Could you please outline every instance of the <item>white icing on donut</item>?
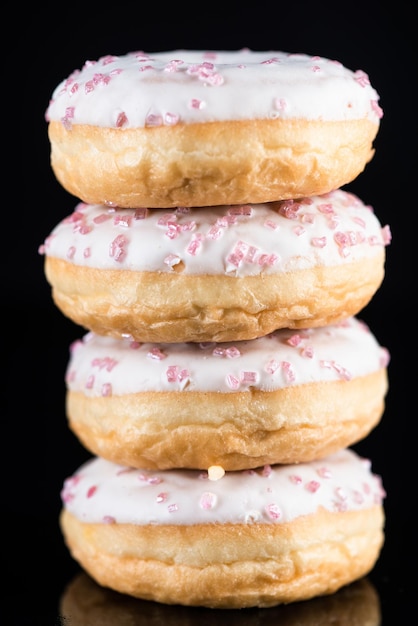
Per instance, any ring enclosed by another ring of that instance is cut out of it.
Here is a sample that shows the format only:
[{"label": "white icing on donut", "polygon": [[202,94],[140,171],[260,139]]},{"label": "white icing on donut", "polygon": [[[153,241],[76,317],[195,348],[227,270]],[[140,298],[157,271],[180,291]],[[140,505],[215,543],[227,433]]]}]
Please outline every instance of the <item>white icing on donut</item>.
[{"label": "white icing on donut", "polygon": [[281,118],[302,118],[310,120],[336,120],[369,119],[378,124],[383,112],[378,104],[379,97],[363,70],[352,71],[336,61],[304,54],[291,54],[279,51],[253,51],[244,49],[239,51],[192,51],[180,50],[152,53],[134,52],[121,56],[105,56],[96,61],[87,61],[81,70],[76,70],[56,87],[46,113],[46,121],[61,121],[69,130],[73,124],[89,124],[102,127],[129,128],[231,120]]},{"label": "white icing on donut", "polygon": [[337,266],[380,255],[380,249],[391,241],[389,226],[382,227],[371,207],[364,205],[357,196],[340,189],[323,196],[253,205],[166,209],[114,209],[99,205],[78,204],[73,213],[58,224],[40,248],[41,253],[66,260],[76,265],[106,269],[125,269],[135,271],[172,272],[179,269],[186,274],[224,274],[240,276],[281,273],[321,266]]},{"label": "white icing on donut", "polygon": [[320,328],[296,331],[284,329],[254,340],[223,343],[164,343],[138,343],[128,339],[117,339],[89,333],[72,344],[66,375],[66,383],[69,390],[81,392],[90,397],[120,395],[145,391],[208,391],[225,393],[253,389],[269,391],[287,387],[322,381],[348,380],[369,374],[387,366],[389,361],[389,354],[386,348],[381,347],[365,323],[353,317],[339,324]]},{"label": "white icing on donut", "polygon": [[345,511],[365,509],[382,503],[385,494],[380,477],[372,473],[370,460],[360,457],[350,449],[344,449],[322,460],[294,465],[268,466],[259,469],[228,472],[218,480],[209,480],[207,472],[188,470],[147,471],[124,467],[96,457],[87,462],[71,477],[66,480],[61,494],[64,506],[81,521],[95,523],[171,524],[222,523],[281,523],[290,521],[300,516],[315,513],[320,506],[331,511]]}]

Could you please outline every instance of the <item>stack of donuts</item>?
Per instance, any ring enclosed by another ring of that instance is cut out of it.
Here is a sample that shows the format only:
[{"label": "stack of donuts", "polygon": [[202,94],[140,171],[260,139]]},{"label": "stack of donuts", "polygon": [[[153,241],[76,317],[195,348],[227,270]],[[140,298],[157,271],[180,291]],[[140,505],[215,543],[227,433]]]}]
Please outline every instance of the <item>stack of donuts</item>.
[{"label": "stack of donuts", "polygon": [[352,71],[336,61],[299,53],[239,51],[136,52],[89,61],[55,88],[46,113],[53,173],[65,190],[77,198],[73,213],[58,223],[40,247],[53,300],[62,313],[87,331],[70,346],[66,382],[66,411],[69,426],[92,457],[64,481],[60,521],[64,539],[75,560],[100,585],[147,601],[214,608],[268,607],[332,593],[372,571],[384,542],[384,488],[369,459],[361,457],[351,448],[377,426],[384,412],[389,354],[358,315],[370,301],[384,280],[385,250],[391,239],[389,226],[380,223],[372,208],[345,188],[370,162],[382,114],[378,95],[363,70]]}]

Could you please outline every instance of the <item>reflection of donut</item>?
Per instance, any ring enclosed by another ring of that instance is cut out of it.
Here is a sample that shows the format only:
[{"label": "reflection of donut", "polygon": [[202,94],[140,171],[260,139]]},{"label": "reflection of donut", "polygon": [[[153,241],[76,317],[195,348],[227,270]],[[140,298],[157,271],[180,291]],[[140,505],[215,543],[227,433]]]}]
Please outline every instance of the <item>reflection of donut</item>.
[{"label": "reflection of donut", "polygon": [[374,153],[372,146],[382,114],[376,93],[364,71],[352,71],[335,61],[312,56],[271,51],[266,52],[242,51],[213,52],[177,50],[150,54],[136,52],[118,57],[108,55],[95,62],[90,61],[56,87],[46,115],[49,126],[52,168],[64,188],[83,201],[125,207],[150,207],[203,206],[270,201],[326,193],[351,181],[361,172]]},{"label": "reflection of donut", "polygon": [[168,626],[254,626],[353,626],[380,626],[381,615],[380,602],[376,589],[368,579],[364,578],[341,589],[333,594],[285,606],[272,607],[267,611],[260,609],[214,611],[210,609],[197,607],[172,606],[144,601],[121,594],[100,586],[84,572],[77,575],[70,583],[63,593],[60,603],[60,616],[63,622],[71,626],[154,626],[166,624]]},{"label": "reflection of donut", "polygon": [[152,472],[116,465],[98,457],[91,459],[66,481],[62,493],[63,504],[61,526],[65,540],[73,557],[98,583],[132,596],[164,603],[223,608],[267,607],[334,592],[368,573],[378,558],[384,539],[383,489],[379,477],[371,472],[370,462],[346,448],[325,459],[307,464],[272,466],[239,472],[228,472],[217,480],[214,473],[189,470],[171,470]]},{"label": "reflection of donut", "polygon": [[245,469],[271,463],[293,463],[313,460],[332,453],[364,438],[382,417],[387,383],[388,351],[380,346],[366,325],[354,317],[338,325],[300,331],[280,330],[270,335],[250,341],[218,344],[140,344],[129,340],[98,336],[90,333],[72,345],[66,378],[67,388],[67,411],[70,425],[83,444],[93,453],[115,462],[149,469],[190,468],[205,469],[218,463],[228,470]]},{"label": "reflection of donut", "polygon": [[174,342],[191,341],[238,341],[263,336],[278,328],[297,328],[323,326],[357,314],[370,300],[382,282],[384,274],[385,247],[391,239],[388,226],[382,228],[373,211],[353,195],[340,189],[324,196],[269,204],[169,210],[107,209],[103,206],[79,204],[73,213],[57,225],[40,249],[45,255],[45,269],[55,303],[72,321],[101,335],[130,336],[140,341]]}]

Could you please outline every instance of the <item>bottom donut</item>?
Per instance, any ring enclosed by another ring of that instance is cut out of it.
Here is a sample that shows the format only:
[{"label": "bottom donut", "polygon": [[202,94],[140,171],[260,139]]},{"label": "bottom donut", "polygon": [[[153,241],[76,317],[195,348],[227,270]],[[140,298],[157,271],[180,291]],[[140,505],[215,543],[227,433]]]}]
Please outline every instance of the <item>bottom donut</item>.
[{"label": "bottom donut", "polygon": [[342,588],[336,593],[302,602],[279,606],[268,609],[247,609],[244,615],[242,610],[220,610],[214,611],[208,608],[192,607],[185,607],[178,605],[167,605],[139,600],[100,586],[87,573],[81,572],[69,583],[60,599],[60,623],[70,626],[156,626],[166,624],[172,626],[266,626],[381,626],[381,609],[379,596],[376,589],[367,577]]},{"label": "bottom donut", "polygon": [[207,471],[185,470],[145,471],[114,464],[99,457],[90,460],[65,482],[62,493],[63,507],[60,520],[65,541],[73,557],[100,585],[137,598],[161,603],[227,609],[273,606],[330,594],[368,574],[375,565],[384,542],[384,491],[380,477],[372,473],[370,460],[359,457],[353,450],[345,449],[319,461],[296,465],[266,466],[258,469],[223,473],[216,467]]}]

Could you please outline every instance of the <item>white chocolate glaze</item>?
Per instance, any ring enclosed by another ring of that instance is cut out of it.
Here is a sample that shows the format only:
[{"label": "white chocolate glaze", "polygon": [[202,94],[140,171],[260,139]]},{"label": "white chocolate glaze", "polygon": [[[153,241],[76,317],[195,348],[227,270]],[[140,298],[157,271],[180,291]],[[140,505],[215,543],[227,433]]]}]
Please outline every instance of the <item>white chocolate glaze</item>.
[{"label": "white chocolate glaze", "polygon": [[49,256],[66,260],[76,265],[105,269],[123,269],[135,271],[164,272],[180,271],[186,274],[223,274],[241,276],[272,274],[316,267],[341,265],[377,256],[390,241],[391,237],[389,226],[382,227],[371,207],[366,205],[355,195],[339,189],[323,196],[253,205],[166,209],[117,209],[79,203],[74,212],[56,226],[39,250]]},{"label": "white chocolate glaze", "polygon": [[158,524],[267,523],[283,523],[304,515],[315,513],[321,506],[333,512],[365,509],[381,504],[385,496],[380,477],[372,473],[370,460],[359,457],[353,450],[344,449],[322,460],[294,465],[266,466],[257,470],[246,470],[226,473],[219,480],[210,480],[208,472],[184,470],[147,471],[124,467],[97,457],[88,461],[71,477],[66,480],[61,494],[64,506],[81,521],[91,523],[130,523],[139,525]]},{"label": "white chocolate glaze", "polygon": [[389,354],[386,348],[381,347],[365,323],[355,318],[350,318],[339,324],[320,328],[296,331],[284,329],[254,340],[223,343],[178,343],[172,344],[140,343],[127,339],[117,339],[89,333],[71,345],[70,356],[66,374],[67,389],[80,392],[90,397],[130,394],[145,391],[209,391],[223,393],[253,389],[269,391],[290,386],[322,381],[349,380],[372,373],[387,366],[389,361]]},{"label": "white chocolate glaze", "polygon": [[206,51],[180,50],[150,53],[134,52],[121,56],[107,55],[95,61],[87,61],[81,70],[76,70],[54,89],[46,114],[46,121],[61,121],[69,130],[73,124],[88,124],[102,127],[127,128],[232,120],[280,118],[301,118],[311,120],[338,120],[369,119],[378,124],[382,114],[377,93],[371,85],[367,75],[363,70],[352,71],[337,61],[304,54],[291,54],[279,51],[255,51],[244,49],[237,51]]}]

